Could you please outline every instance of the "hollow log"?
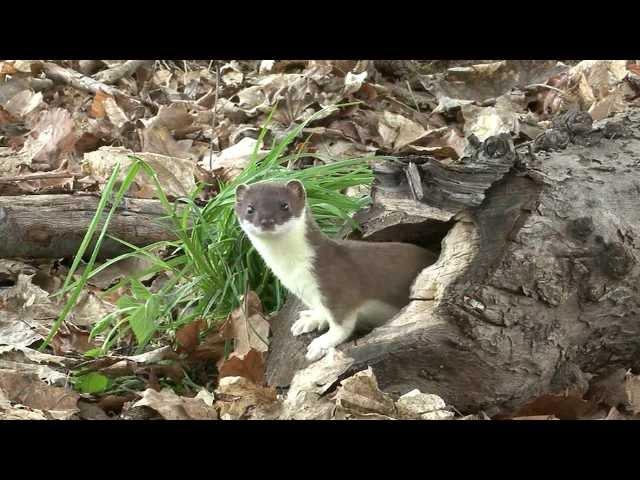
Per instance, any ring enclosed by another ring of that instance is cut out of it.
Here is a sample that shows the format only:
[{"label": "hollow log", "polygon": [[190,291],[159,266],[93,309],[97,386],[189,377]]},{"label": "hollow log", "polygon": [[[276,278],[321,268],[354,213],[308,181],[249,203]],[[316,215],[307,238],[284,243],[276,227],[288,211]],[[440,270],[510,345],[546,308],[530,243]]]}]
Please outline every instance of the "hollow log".
[{"label": "hollow log", "polygon": [[[439,395],[462,412],[484,410],[490,415],[510,413],[541,395],[569,391],[584,395],[591,384],[615,369],[640,367],[640,266],[640,112],[634,111],[602,121],[594,127],[587,113],[570,112],[555,119],[552,127],[533,143],[515,148],[509,136],[490,137],[482,143],[470,139],[470,154],[455,162],[445,163],[426,157],[405,157],[378,167],[372,193],[372,206],[358,214],[363,239],[374,241],[400,240],[439,250],[438,262],[419,273],[411,293],[411,302],[386,324],[337,348],[353,360],[350,368],[340,378],[371,366],[383,391],[399,396],[415,388]],[[301,305],[293,297],[272,320],[272,338],[266,373],[268,384],[287,388],[295,373],[309,366],[304,357],[306,346],[316,333],[293,338],[289,331]]]},{"label": "hollow log", "polygon": [[[20,196],[0,196],[0,258],[22,257],[27,258],[58,258],[74,256],[96,211],[99,200],[98,196],[82,195],[22,195]],[[107,233],[137,246],[144,246],[157,241],[175,238],[163,217],[166,215],[159,201],[127,198],[113,215]],[[100,252],[101,259],[111,257],[128,250],[122,244],[105,237]],[[105,211],[103,221],[99,224],[98,233],[104,223]]]}]

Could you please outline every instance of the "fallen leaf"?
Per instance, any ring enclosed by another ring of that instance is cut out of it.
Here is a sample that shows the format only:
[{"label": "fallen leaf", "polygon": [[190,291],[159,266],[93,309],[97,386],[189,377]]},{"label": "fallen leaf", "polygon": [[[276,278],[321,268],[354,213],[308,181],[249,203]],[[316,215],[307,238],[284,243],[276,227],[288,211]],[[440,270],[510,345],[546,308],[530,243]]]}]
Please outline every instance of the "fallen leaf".
[{"label": "fallen leaf", "polygon": [[[102,147],[96,151],[85,153],[82,165],[84,172],[100,184],[104,184],[111,174],[117,162],[121,161],[121,169],[118,181],[123,181],[127,171],[133,161],[129,156],[134,155],[146,161],[155,171],[166,195],[175,198],[188,195],[195,190],[196,165],[193,161],[189,160],[150,153],[136,153],[121,147]],[[145,172],[140,171],[129,191],[128,195],[138,198],[157,198],[155,185]]]},{"label": "fallen leaf", "polygon": [[467,138],[472,134],[477,137],[479,141],[483,141],[492,136],[498,135],[501,133],[510,133],[511,127],[499,113],[495,107],[478,107],[474,105],[464,105],[461,109],[465,121],[464,128],[464,133]]},{"label": "fallen leaf", "polygon": [[35,375],[26,375],[8,370],[0,369],[0,388],[4,393],[5,397],[14,404],[17,403],[36,409],[45,410],[70,410],[76,412],[79,395],[72,390],[61,387],[51,386],[43,382]]},{"label": "fallen leaf", "polygon": [[214,420],[218,419],[217,410],[203,401],[202,397],[196,398],[181,397],[175,394],[172,390],[167,388],[158,393],[152,389],[148,389],[142,392],[142,399],[133,404],[133,407],[137,407],[146,406],[158,412],[165,420]]},{"label": "fallen leaf", "polygon": [[341,382],[335,397],[337,407],[353,415],[358,416],[362,414],[375,413],[391,417],[395,415],[396,409],[393,401],[389,395],[380,391],[376,378],[370,366],[365,370],[357,373]]},{"label": "fallen leaf", "polygon": [[32,275],[27,275],[20,273],[14,286],[0,290],[0,344],[26,347],[44,338],[48,332],[51,323],[58,316],[59,307],[50,301],[48,293],[32,283]]},{"label": "fallen leaf", "polygon": [[451,419],[455,416],[453,412],[446,410],[446,404],[442,398],[433,394],[426,394],[417,389],[415,389],[403,395],[396,401],[396,405],[398,413],[401,417],[408,418],[428,420],[442,420]]},{"label": "fallen leaf", "polygon": [[225,377],[220,379],[219,384],[216,390],[216,405],[220,411],[220,418],[224,420],[231,419],[239,419],[248,414],[250,410],[261,410],[263,415],[273,408],[280,408],[275,403],[277,399],[277,394],[275,388],[271,387],[260,387],[244,377]]},{"label": "fallen leaf", "polygon": [[107,94],[102,91],[103,90],[98,90],[95,95],[90,108],[89,115],[93,118],[104,118],[106,114],[105,109],[104,103],[107,98],[112,98]]},{"label": "fallen leaf", "polygon": [[385,111],[383,113],[378,126],[378,131],[382,139],[382,146],[393,151],[398,151],[407,146],[415,142],[427,134],[427,130],[417,123],[401,115]]},{"label": "fallen leaf", "polygon": [[[210,168],[212,172],[224,180],[228,182],[237,177],[248,165],[251,160],[254,150],[256,150],[257,140],[249,137],[244,137],[236,144],[223,150],[219,153],[211,155],[206,154],[200,164],[205,168]],[[259,148],[257,150],[257,159],[263,159],[270,151]]]},{"label": "fallen leaf", "polygon": [[231,355],[234,356],[242,357],[252,350],[259,352],[267,352],[269,344],[269,336],[270,326],[263,313],[262,305],[258,296],[251,290],[246,297],[241,297],[241,306],[234,310],[229,317],[232,335],[235,340],[234,350]]},{"label": "fallen leaf", "polygon": [[24,117],[33,112],[43,103],[43,96],[41,92],[36,93],[30,90],[24,90],[13,96],[6,104],[5,109],[17,118]]},{"label": "fallen leaf", "polygon": [[[97,348],[98,346],[95,342],[89,338],[90,332],[81,329],[68,322],[61,325],[56,335],[51,342],[51,347],[56,355],[67,355],[71,354],[84,353],[90,350]],[[94,320],[99,320],[99,317]]]},{"label": "fallen leaf", "polygon": [[206,322],[202,319],[198,319],[178,329],[176,332],[177,351],[180,353],[191,353],[196,349],[199,343],[199,334],[206,326]]},{"label": "fallen leaf", "polygon": [[338,350],[330,349],[322,359],[297,372],[292,380],[283,405],[282,419],[297,419],[301,420],[322,419],[331,419],[335,408],[335,403],[327,398],[324,394],[336,384],[340,376],[346,372],[353,364],[354,360]]},{"label": "fallen leaf", "polygon": [[122,128],[129,120],[127,116],[117,103],[115,99],[111,96],[107,96],[104,100],[103,105],[106,116],[113,125],[118,129]]},{"label": "fallen leaf", "polygon": [[265,364],[264,355],[256,350],[251,349],[247,354],[230,356],[227,360],[223,360],[218,368],[220,378],[238,376],[246,378],[250,380],[258,386],[264,383]]},{"label": "fallen leaf", "polygon": [[70,114],[67,110],[60,108],[53,108],[42,113],[39,120],[30,133],[31,137],[26,140],[23,150],[28,152],[32,157],[32,161],[38,163],[47,165],[48,169],[58,169],[63,161],[62,154],[73,151],[76,139],[75,130],[75,124]]}]

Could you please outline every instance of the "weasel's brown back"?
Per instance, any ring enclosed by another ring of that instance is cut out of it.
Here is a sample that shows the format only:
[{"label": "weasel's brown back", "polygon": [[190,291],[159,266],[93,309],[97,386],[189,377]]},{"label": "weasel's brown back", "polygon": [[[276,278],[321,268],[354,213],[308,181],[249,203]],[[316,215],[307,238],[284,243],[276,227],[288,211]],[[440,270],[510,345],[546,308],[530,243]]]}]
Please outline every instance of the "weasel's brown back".
[{"label": "weasel's brown back", "polygon": [[414,245],[394,242],[330,241],[316,244],[318,252],[314,266],[320,288],[330,309],[356,309],[366,300],[378,300],[400,309],[409,302],[410,289],[418,273],[438,259],[432,252]]}]

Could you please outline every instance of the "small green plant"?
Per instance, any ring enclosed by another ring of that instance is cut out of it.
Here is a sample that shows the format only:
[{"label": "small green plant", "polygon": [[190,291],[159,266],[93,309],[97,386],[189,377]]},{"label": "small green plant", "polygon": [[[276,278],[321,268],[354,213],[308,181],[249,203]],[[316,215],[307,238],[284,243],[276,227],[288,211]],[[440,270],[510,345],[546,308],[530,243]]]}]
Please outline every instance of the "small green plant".
[{"label": "small green plant", "polygon": [[[353,225],[352,214],[369,202],[368,197],[354,198],[341,193],[348,187],[371,184],[372,176],[368,157],[347,159],[296,170],[286,168],[301,157],[314,155],[302,153],[292,156],[282,156],[285,149],[300,133],[308,121],[295,128],[262,159],[257,159],[257,149],[264,138],[266,128],[262,129],[250,165],[232,182],[221,184],[219,192],[205,207],[198,206],[194,200],[198,192],[172,203],[166,198],[156,174],[150,166],[136,156],[117,192],[115,179],[121,169],[118,164],[105,187],[96,214],[78,251],[62,290],[58,294],[69,293],[69,297],[42,348],[46,346],[71,311],[87,281],[105,268],[130,256],[141,256],[151,260],[152,267],[133,276],[122,280],[112,288],[128,287],[131,293],[120,298],[117,303],[117,310],[98,321],[91,332],[91,336],[104,335],[102,354],[106,352],[119,337],[131,330],[140,351],[159,332],[173,330],[198,318],[206,318],[211,325],[222,321],[239,305],[240,297],[248,290],[255,290],[268,312],[280,309],[284,299],[284,289],[266,267],[240,229],[234,214],[235,187],[239,184],[270,180],[285,181],[298,178],[305,186],[310,206],[322,230],[329,235],[335,235],[346,225]],[[112,214],[140,170],[144,171],[154,182],[159,197],[178,240],[158,242],[142,248],[115,239],[130,248],[129,252],[94,268],[95,260]],[[113,201],[90,258],[80,278],[73,282],[73,276],[95,233],[108,200],[113,197]],[[139,280],[146,275],[163,273],[167,280],[157,291],[152,291]],[[169,252],[163,257],[160,251]]]}]

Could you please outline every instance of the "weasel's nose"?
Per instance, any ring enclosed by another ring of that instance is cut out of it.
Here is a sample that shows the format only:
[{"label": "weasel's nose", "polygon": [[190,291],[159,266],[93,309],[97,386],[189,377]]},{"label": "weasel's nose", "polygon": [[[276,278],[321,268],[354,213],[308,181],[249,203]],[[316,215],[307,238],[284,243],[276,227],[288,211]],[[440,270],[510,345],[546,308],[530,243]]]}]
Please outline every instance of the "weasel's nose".
[{"label": "weasel's nose", "polygon": [[274,226],[275,222],[273,219],[268,218],[264,218],[260,220],[260,225],[263,227],[270,227]]}]

